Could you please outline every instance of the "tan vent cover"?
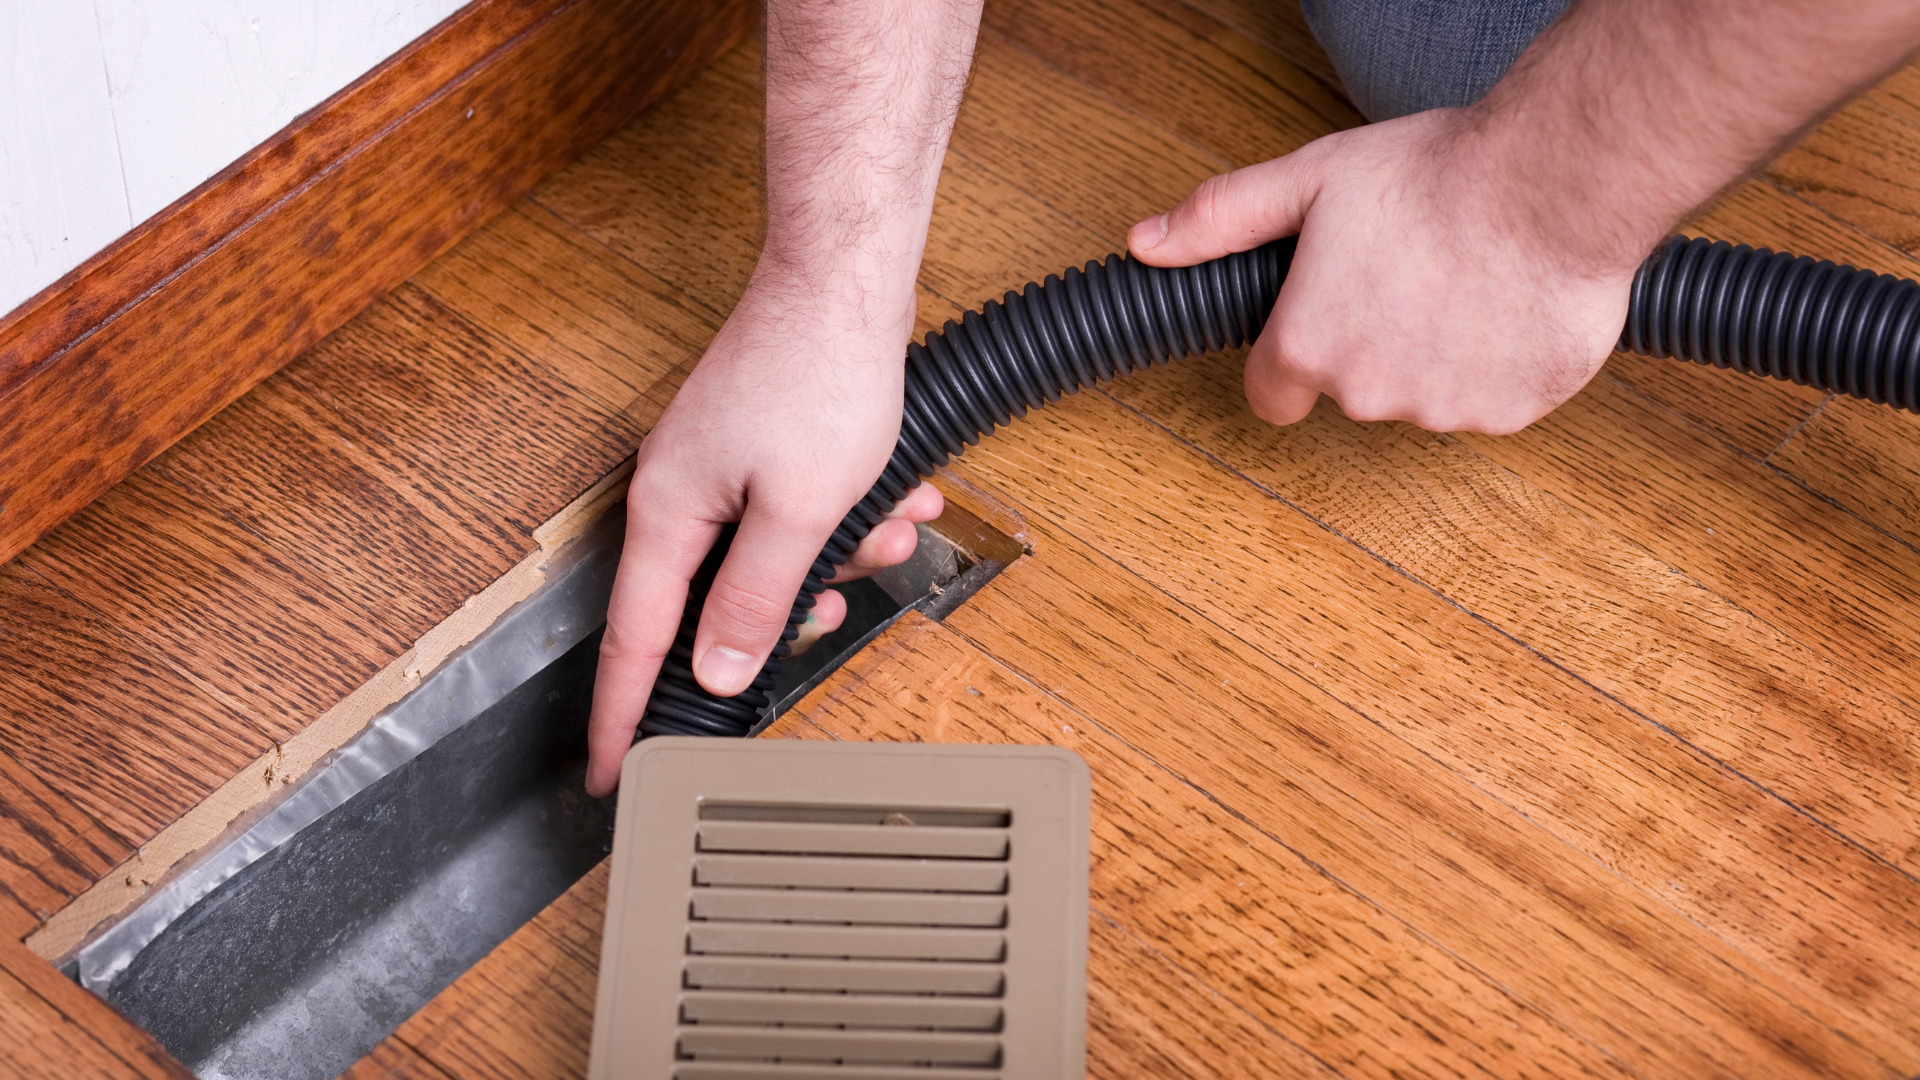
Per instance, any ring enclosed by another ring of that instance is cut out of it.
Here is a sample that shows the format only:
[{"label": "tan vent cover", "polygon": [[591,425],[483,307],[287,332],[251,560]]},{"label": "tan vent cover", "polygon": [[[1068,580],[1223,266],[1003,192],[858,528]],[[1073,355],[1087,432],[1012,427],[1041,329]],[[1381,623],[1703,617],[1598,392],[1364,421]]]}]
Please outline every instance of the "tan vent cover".
[{"label": "tan vent cover", "polygon": [[1084,1074],[1089,788],[1087,768],[1079,756],[1060,748],[655,738],[632,750],[624,765],[590,1072],[594,1080],[989,1080],[1079,1080]]}]

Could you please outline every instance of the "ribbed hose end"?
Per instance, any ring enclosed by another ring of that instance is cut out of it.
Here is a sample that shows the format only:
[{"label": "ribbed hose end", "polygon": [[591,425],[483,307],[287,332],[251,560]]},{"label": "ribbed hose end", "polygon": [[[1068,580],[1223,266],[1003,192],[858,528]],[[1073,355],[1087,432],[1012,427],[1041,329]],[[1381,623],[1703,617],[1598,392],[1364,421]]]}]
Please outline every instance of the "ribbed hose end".
[{"label": "ribbed hose end", "polygon": [[1920,413],[1920,283],[1828,261],[1699,238],[1674,237],[1654,252],[1636,273],[1619,348],[1642,355],[1673,358],[1770,377]]},{"label": "ribbed hose end", "polygon": [[[998,427],[1089,385],[1196,354],[1244,345],[1254,340],[1264,326],[1291,262],[1295,240],[1288,238],[1190,267],[1159,268],[1116,254],[1004,295],[908,347],[902,427],[890,461],[866,497],[849,512],[824,548],[793,609],[785,639],[790,641],[824,584],[876,522],[924,478]],[[747,736],[770,702],[761,688],[730,699],[710,695],[693,679],[692,660],[698,616],[734,533],[729,525],[692,582],[681,627],[639,725],[640,735]],[[754,686],[770,687],[786,650],[776,649]]]}]

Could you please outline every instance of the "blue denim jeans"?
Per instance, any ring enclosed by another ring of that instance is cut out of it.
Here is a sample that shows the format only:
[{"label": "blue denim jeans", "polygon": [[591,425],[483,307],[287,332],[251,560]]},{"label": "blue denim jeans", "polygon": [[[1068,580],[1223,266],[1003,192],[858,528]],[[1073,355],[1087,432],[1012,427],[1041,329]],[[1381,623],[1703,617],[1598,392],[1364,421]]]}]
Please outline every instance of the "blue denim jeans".
[{"label": "blue denim jeans", "polygon": [[1300,0],[1307,22],[1331,58],[1353,103],[1371,120],[1378,121],[1438,107],[1463,106],[1476,101],[1501,78],[1535,37],[1558,17],[1572,0]]}]

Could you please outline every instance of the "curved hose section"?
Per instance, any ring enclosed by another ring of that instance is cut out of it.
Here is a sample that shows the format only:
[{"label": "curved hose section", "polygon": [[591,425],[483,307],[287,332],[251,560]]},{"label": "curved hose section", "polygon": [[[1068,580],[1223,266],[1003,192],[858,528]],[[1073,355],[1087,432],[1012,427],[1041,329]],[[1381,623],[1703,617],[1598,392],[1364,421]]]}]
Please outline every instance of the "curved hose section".
[{"label": "curved hose section", "polygon": [[[908,347],[903,422],[892,458],[867,495],[849,511],[811,567],[777,647],[748,691],[729,699],[704,692],[692,674],[692,649],[698,617],[732,535],[730,526],[695,576],[674,646],[663,666],[639,729],[642,734],[746,736],[760,719],[775,677],[816,597],[865,536],[924,477],[1012,419],[1085,387],[1165,362],[1250,343],[1262,329],[1292,260],[1295,240],[1289,238],[1191,267],[1163,270],[1117,254],[1005,295]],[[1676,236],[1654,252],[1635,275],[1620,349],[1760,374],[1920,412],[1920,283],[1806,257]]]},{"label": "curved hose section", "polygon": [[707,590],[731,537],[723,536],[694,580],[676,641],[663,667],[639,729],[644,734],[745,736],[768,704],[767,692],[816,597],[869,531],[925,476],[1010,421],[1086,386],[1195,354],[1222,350],[1252,342],[1264,325],[1292,257],[1293,238],[1191,267],[1163,270],[1117,254],[1011,293],[908,347],[903,421],[894,453],[868,494],[848,512],[812,565],[777,647],[751,688],[734,698],[715,698],[698,686],[691,669],[693,639]]},{"label": "curved hose section", "polygon": [[1775,378],[1913,411],[1920,411],[1920,283],[1814,258],[1677,236],[1654,251],[1635,276],[1619,348],[1644,355],[1673,358]]}]

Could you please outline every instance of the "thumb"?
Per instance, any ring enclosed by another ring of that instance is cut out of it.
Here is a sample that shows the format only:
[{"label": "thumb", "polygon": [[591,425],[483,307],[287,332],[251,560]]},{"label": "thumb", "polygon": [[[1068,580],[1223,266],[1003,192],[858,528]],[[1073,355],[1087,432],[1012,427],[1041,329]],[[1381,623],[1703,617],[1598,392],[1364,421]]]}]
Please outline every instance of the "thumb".
[{"label": "thumb", "polygon": [[1273,239],[1297,234],[1321,183],[1307,150],[1302,151],[1207,179],[1171,211],[1137,222],[1129,232],[1129,248],[1140,261],[1159,266],[1185,266],[1253,248]]},{"label": "thumb", "polygon": [[751,498],[737,533],[711,587],[702,610],[693,650],[693,670],[703,688],[718,696],[733,696],[745,690],[758,675],[785,627],[803,580],[838,519],[821,526],[801,516],[756,508]]}]

